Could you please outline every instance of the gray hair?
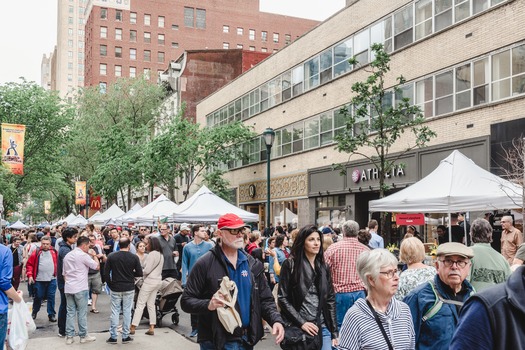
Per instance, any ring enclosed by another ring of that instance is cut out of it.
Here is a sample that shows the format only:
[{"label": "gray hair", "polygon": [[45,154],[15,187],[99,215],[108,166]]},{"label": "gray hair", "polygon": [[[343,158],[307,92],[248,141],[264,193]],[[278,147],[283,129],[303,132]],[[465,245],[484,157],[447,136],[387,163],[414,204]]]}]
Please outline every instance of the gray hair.
[{"label": "gray hair", "polygon": [[504,216],[499,220],[503,220],[508,221],[512,224],[513,224],[513,217],[511,216]]},{"label": "gray hair", "polygon": [[489,222],[484,219],[480,218],[475,220],[474,220],[471,226],[470,230],[470,234],[474,243],[492,243],[492,234],[493,230]]},{"label": "gray hair", "polygon": [[345,221],[342,225],[342,229],[343,235],[345,237],[357,237],[360,228],[358,223],[352,220],[347,220],[349,221]]},{"label": "gray hair", "polygon": [[398,262],[397,258],[391,253],[386,249],[375,249],[362,252],[359,256],[356,262],[356,268],[359,275],[368,290],[371,287],[368,279],[369,275],[375,282],[379,275],[381,268],[386,267],[393,266],[391,265],[397,266]]}]

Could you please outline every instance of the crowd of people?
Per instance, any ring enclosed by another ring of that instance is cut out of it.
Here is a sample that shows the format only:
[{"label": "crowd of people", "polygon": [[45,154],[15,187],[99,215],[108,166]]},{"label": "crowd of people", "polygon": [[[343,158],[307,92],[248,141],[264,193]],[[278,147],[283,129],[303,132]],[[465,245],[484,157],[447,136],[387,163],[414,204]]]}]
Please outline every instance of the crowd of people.
[{"label": "crowd of people", "polygon": [[[82,229],[59,225],[38,230],[3,232],[4,244],[0,244],[0,289],[0,341],[5,341],[8,299],[21,303],[21,286],[27,286],[27,294],[33,299],[32,315],[35,320],[45,302],[49,322],[57,322],[59,336],[65,338],[66,344],[74,344],[78,335],[80,344],[97,340],[87,330],[88,312],[99,313],[97,302],[100,294],[109,293],[111,311],[108,344],[117,344],[119,335],[123,344],[131,342],[146,308],[149,315],[156,315],[155,300],[164,279],[177,279],[183,287],[180,303],[182,310],[190,315],[191,329],[190,337],[196,337],[201,349],[252,349],[269,332],[283,348],[296,349],[292,334],[300,332],[308,349],[492,349],[525,348],[523,321],[525,317],[525,248],[521,231],[514,227],[511,215],[501,218],[503,228],[501,253],[491,247],[492,225],[481,217],[468,224],[469,235],[448,243],[440,234],[436,254],[430,261],[417,229],[411,226],[401,243],[399,258],[385,248],[376,220],[370,220],[364,228],[351,219],[334,228],[328,223],[320,227],[313,225],[295,228],[277,223],[261,232],[253,229],[234,213],[221,216],[216,226],[159,223],[157,229],[145,226],[129,228],[112,226],[99,229],[90,224]],[[227,309],[232,296],[221,292],[225,276],[235,284],[235,317],[228,319],[221,310]],[[149,317],[148,336],[155,333],[156,317]],[[54,301],[57,288],[60,295],[58,311]]]}]

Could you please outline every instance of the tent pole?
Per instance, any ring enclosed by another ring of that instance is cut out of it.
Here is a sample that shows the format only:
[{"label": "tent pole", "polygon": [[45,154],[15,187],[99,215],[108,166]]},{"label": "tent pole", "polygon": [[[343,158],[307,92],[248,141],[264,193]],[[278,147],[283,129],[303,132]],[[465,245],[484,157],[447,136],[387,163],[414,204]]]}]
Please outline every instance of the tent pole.
[{"label": "tent pole", "polygon": [[449,242],[452,242],[452,237],[451,220],[451,214],[449,211],[448,216],[448,221],[449,237]]}]

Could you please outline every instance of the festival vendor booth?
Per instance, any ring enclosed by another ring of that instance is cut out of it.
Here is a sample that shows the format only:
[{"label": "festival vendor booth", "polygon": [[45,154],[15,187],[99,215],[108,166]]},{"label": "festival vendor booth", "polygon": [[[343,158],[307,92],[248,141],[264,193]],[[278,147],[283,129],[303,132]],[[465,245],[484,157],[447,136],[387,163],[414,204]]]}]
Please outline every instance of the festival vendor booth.
[{"label": "festival vendor booth", "polygon": [[132,221],[129,221],[129,217],[134,213],[139,210],[143,208],[142,207],[140,204],[136,203],[132,208],[125,213],[120,216],[116,217],[115,219],[118,224],[122,225],[130,223],[131,225]]},{"label": "festival vendor booth", "polygon": [[88,221],[96,225],[103,225],[104,223],[110,219],[115,219],[120,216],[124,214],[124,211],[119,208],[116,204],[113,204],[112,206],[102,213],[96,216],[94,214]]},{"label": "festival vendor booth", "polygon": [[219,217],[227,213],[233,213],[237,215],[246,222],[258,222],[259,218],[258,214],[248,212],[233,205],[216,195],[210,190],[206,186],[202,186],[198,191],[179,206],[171,216],[171,220],[181,223],[181,222],[200,223],[215,223],[218,221]]},{"label": "festival vendor booth", "polygon": [[[450,223],[450,214],[457,212],[468,212],[472,211],[489,212],[499,209],[507,209],[518,208],[522,207],[523,193],[523,187],[495,175],[477,165],[470,159],[455,149],[448,157],[442,160],[437,168],[428,175],[416,183],[398,192],[378,200],[369,201],[369,212],[425,213],[448,213]],[[449,240],[452,241],[450,226],[449,224]]]},{"label": "festival vendor booth", "polygon": [[68,222],[68,227],[74,227],[83,228],[87,225],[88,221],[85,217],[80,214],[78,214],[73,220],[69,221]]},{"label": "festival vendor booth", "polygon": [[19,220],[14,223],[8,226],[9,229],[13,229],[17,230],[28,229],[29,227]]},{"label": "festival vendor booth", "polygon": [[58,221],[53,224],[54,225],[61,225],[65,222],[69,223],[68,224],[72,221],[77,217],[74,213],[70,213],[66,218]]},{"label": "festival vendor booth", "polygon": [[159,197],[144,207],[130,214],[127,218],[128,222],[132,222],[136,225],[143,226],[149,225],[147,226],[155,225],[159,221],[165,220],[170,218],[173,214],[178,206],[177,204],[170,200],[164,195],[160,195]]}]

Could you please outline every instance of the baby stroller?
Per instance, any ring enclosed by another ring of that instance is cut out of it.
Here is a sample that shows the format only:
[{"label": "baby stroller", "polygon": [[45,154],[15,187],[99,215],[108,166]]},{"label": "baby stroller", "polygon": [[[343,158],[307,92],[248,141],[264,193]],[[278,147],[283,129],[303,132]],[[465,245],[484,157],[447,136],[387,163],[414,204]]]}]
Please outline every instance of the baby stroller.
[{"label": "baby stroller", "polygon": [[[179,321],[179,315],[176,304],[183,291],[181,281],[180,281],[170,277],[162,281],[162,285],[155,299],[156,325],[158,328],[162,327],[162,320],[165,315],[169,313],[173,313],[171,318],[174,325],[178,325]],[[144,309],[142,318],[150,318],[147,308]],[[136,303],[140,289],[136,284],[135,302]]]},{"label": "baby stroller", "polygon": [[173,278],[167,278],[164,280],[162,280],[162,286],[157,295],[155,304],[156,310],[156,323],[158,328],[162,327],[162,319],[167,313],[172,313],[171,320],[174,325],[178,325],[179,321],[179,314],[177,309],[176,304],[183,291],[181,281]]}]

